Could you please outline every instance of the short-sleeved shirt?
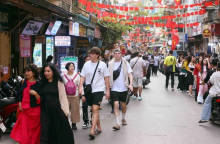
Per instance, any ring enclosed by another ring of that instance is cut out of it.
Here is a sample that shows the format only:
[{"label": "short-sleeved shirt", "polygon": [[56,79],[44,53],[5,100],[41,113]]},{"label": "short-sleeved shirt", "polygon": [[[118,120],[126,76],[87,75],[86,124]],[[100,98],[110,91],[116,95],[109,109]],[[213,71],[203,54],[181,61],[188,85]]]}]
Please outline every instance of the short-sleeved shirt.
[{"label": "short-sleeved shirt", "polygon": [[167,56],[164,61],[164,63],[166,66],[173,65],[173,72],[175,72],[176,58],[173,56]]},{"label": "short-sleeved shirt", "polygon": [[159,66],[159,57],[154,57],[154,62],[155,60],[154,66]]},{"label": "short-sleeved shirt", "polygon": [[[125,82],[123,68],[121,68],[120,74],[118,78],[113,82],[113,85],[111,91],[122,92],[127,91],[128,88],[126,87]],[[119,62],[114,62],[114,71],[117,70],[121,63],[121,61]],[[126,62],[127,66],[127,72],[128,74],[132,72],[132,70],[128,62]]]},{"label": "short-sleeved shirt", "polygon": [[[143,59],[138,57],[134,57],[136,58],[131,59],[130,64],[131,67],[133,67],[133,77],[136,78],[142,78],[143,76],[143,67],[145,67],[145,63]],[[137,60],[137,64],[136,62]],[[135,63],[135,67],[134,65]]]},{"label": "short-sleeved shirt", "polygon": [[149,68],[150,62],[147,60],[145,60],[145,68]]},{"label": "short-sleeved shirt", "polygon": [[[92,93],[97,92],[101,92],[105,90],[105,83],[104,78],[110,76],[109,71],[106,64],[104,62],[100,61],[95,75],[93,80],[92,87]],[[82,76],[86,78],[86,85],[89,84],[91,84],[91,80],[93,76],[95,69],[98,63],[97,61],[97,63],[93,63],[90,61],[89,61],[85,63],[82,70],[81,75]]]}]

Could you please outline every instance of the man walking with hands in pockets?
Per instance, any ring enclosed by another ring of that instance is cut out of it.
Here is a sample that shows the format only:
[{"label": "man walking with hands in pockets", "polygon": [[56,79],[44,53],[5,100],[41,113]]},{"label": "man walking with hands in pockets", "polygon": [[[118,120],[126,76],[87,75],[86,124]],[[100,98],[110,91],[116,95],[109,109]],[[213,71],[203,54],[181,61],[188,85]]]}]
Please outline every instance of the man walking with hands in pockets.
[{"label": "man walking with hands in pockets", "polygon": [[[133,81],[132,70],[129,63],[123,58],[122,57],[121,50],[119,49],[115,49],[114,52],[114,58],[109,62],[109,66],[110,78],[111,98],[111,100],[114,105],[114,113],[116,120],[116,124],[113,128],[113,129],[118,130],[120,130],[119,107],[119,102],[121,102],[122,110],[122,125],[127,125],[127,123],[125,119],[126,111],[126,101],[128,93],[128,89],[131,91],[133,91],[133,85],[132,87]],[[129,77],[130,83],[129,85],[128,77]]]},{"label": "man walking with hands in pockets", "polygon": [[[99,61],[99,57],[101,53],[100,49],[97,47],[93,47],[89,52],[89,54],[91,59],[92,60],[85,63],[82,70],[79,88],[79,93],[81,96],[82,92],[82,87],[85,80],[86,82],[86,87],[84,90],[85,96],[89,106],[92,106],[92,114],[93,112],[92,121],[92,126],[91,131],[89,135],[91,139],[94,139],[96,135],[101,133],[102,131],[99,116],[99,107],[102,101],[104,95],[105,85],[106,85],[107,90],[106,95],[106,99],[108,99],[110,95],[109,78],[109,72],[107,67],[105,63],[101,61]],[[97,129],[95,131],[95,129],[97,125]]]}]

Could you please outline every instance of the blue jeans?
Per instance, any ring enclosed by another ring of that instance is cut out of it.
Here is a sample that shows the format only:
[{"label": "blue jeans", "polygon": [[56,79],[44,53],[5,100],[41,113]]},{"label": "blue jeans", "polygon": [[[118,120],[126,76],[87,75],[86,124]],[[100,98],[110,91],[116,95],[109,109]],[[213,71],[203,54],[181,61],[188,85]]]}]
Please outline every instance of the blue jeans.
[{"label": "blue jeans", "polygon": [[209,120],[210,118],[211,111],[212,101],[212,97],[210,96],[208,96],[205,101],[202,112],[201,120]]}]

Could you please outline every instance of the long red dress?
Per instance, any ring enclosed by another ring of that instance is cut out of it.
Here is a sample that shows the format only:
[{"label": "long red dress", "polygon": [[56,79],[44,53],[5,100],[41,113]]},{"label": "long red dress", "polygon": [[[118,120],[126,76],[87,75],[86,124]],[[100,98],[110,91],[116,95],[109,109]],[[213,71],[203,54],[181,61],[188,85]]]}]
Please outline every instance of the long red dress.
[{"label": "long red dress", "polygon": [[197,79],[197,95],[199,92],[199,87],[200,79],[199,74],[201,71],[201,64],[199,63],[197,64],[196,65],[194,71],[194,75],[196,75]]},{"label": "long red dress", "polygon": [[[30,86],[35,84],[37,82],[34,82],[32,83],[27,80],[27,87],[23,90],[22,107],[23,111],[20,111],[18,118],[11,133],[10,137],[18,142],[20,143],[18,144],[39,144],[40,142],[40,130],[41,132],[40,117],[41,112],[40,110],[40,106],[34,107],[30,107],[30,93],[29,95]],[[38,105],[40,102],[40,98],[37,102]]]}]

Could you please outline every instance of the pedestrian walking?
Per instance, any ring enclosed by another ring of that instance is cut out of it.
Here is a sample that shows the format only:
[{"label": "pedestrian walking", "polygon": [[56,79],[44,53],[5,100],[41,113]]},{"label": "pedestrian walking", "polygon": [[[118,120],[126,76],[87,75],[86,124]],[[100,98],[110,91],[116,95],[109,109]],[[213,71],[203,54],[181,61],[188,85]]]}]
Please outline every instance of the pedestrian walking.
[{"label": "pedestrian walking", "polygon": [[145,73],[146,71],[145,77],[146,75],[146,81],[147,79],[150,83],[151,70],[150,67],[150,63],[148,59],[148,56],[144,56],[145,66],[145,70],[146,68]]},{"label": "pedestrian walking", "polygon": [[[136,99],[138,96],[139,101],[143,100],[142,99],[141,95],[142,93],[142,80],[145,75],[145,63],[143,59],[138,57],[139,53],[137,52],[135,52],[135,58],[131,59],[130,64],[130,65],[133,70],[133,86],[134,96],[131,98]],[[139,91],[139,98],[137,92]]]},{"label": "pedestrian walking", "polygon": [[164,69],[166,77],[166,83],[165,88],[168,89],[169,78],[171,75],[171,90],[174,91],[174,75],[175,71],[176,59],[173,55],[173,51],[171,49],[169,52],[169,56],[166,57],[164,61]]},{"label": "pedestrian walking", "polygon": [[208,59],[203,59],[200,65],[198,63],[196,66],[196,71],[199,78],[199,88],[197,100],[198,104],[202,104],[203,102],[203,97],[204,93],[208,90],[208,86],[207,84],[203,85],[201,85],[202,81],[204,81],[205,76],[206,77],[208,70],[208,63],[209,63]]},{"label": "pedestrian walking", "polygon": [[193,56],[189,56],[187,59],[188,63],[187,76],[187,82],[189,86],[189,96],[192,97],[192,89],[194,82],[194,76],[195,62],[195,57]]},{"label": "pedestrian walking", "polygon": [[21,82],[21,86],[17,94],[16,100],[19,104],[19,113],[18,118],[11,133],[10,137],[15,140],[21,144],[39,144],[40,142],[40,132],[41,128],[40,121],[40,112],[41,114],[40,105],[42,99],[41,96],[41,85],[39,81],[39,75],[38,68],[35,64],[31,64],[25,68],[25,72],[26,78]]},{"label": "pedestrian walking", "polygon": [[187,69],[185,65],[186,60],[187,62],[186,56],[184,59],[180,59],[182,60],[179,64],[180,73],[179,74],[179,82],[180,90],[181,94],[185,89],[185,87],[186,77]]},{"label": "pedestrian walking", "polygon": [[[88,110],[89,106],[87,101],[84,94],[83,96],[82,94],[82,105],[83,119],[84,123],[82,127],[84,128],[82,129],[85,129],[89,127],[91,123],[92,126],[92,119],[89,124],[89,119]],[[87,62],[91,60],[90,57],[91,56],[87,56],[85,60],[85,62]],[[83,87],[85,87],[85,83],[84,81]],[[91,120],[92,118],[92,112],[91,114]]]},{"label": "pedestrian walking", "polygon": [[154,57],[152,54],[150,61],[149,59],[150,63],[150,66],[152,75],[153,77],[154,71],[155,73],[154,66],[155,62]]},{"label": "pedestrian walking", "polygon": [[74,144],[74,140],[73,133],[72,131],[68,120],[69,108],[68,100],[66,94],[65,87],[63,83],[62,77],[60,76],[59,72],[54,64],[50,63],[47,63],[42,69],[41,73],[42,89],[43,89],[42,94],[43,100],[41,108],[41,133],[40,144]]},{"label": "pedestrian walking", "polygon": [[107,53],[105,53],[103,59],[102,57],[102,61],[107,65],[108,68],[108,62],[110,61],[109,56],[109,54]]},{"label": "pedestrian walking", "polygon": [[77,128],[76,123],[80,122],[80,97],[78,92],[80,79],[80,75],[76,72],[75,71],[75,64],[72,62],[68,62],[65,67],[68,72],[67,74],[63,74],[62,77],[64,83],[67,96],[69,104],[70,111],[71,115],[72,128],[73,130],[77,130]]},{"label": "pedestrian walking", "polygon": [[157,75],[157,70],[158,72],[160,58],[159,57],[157,53],[156,56],[154,58],[155,63],[154,64],[154,74]]},{"label": "pedestrian walking", "polygon": [[[79,94],[82,94],[82,88],[81,88],[84,82],[85,81],[86,81],[85,96],[87,101],[90,106],[92,106],[92,114],[93,112],[92,121],[92,127],[89,136],[91,139],[95,139],[95,135],[102,133],[101,125],[99,117],[99,107],[102,101],[104,94],[105,86],[106,84],[107,90],[106,95],[106,99],[108,99],[110,95],[109,78],[109,72],[107,67],[105,63],[99,60],[101,53],[100,49],[97,47],[93,47],[89,52],[91,60],[85,63],[82,70],[81,75],[79,90]],[[97,129],[95,131],[95,129],[97,125]]]},{"label": "pedestrian walking", "polygon": [[[126,102],[128,95],[128,90],[131,91],[133,91],[133,81],[132,70],[128,62],[123,58],[122,57],[121,50],[119,49],[115,49],[114,52],[114,57],[112,61],[110,62],[109,63],[110,80],[111,96],[111,100],[114,106],[114,113],[116,120],[116,125],[112,127],[114,128],[112,129],[119,130],[120,130],[121,122],[120,124],[119,111],[119,103],[121,103],[122,109],[122,125],[127,125],[127,121],[125,119],[127,107],[126,106]],[[129,80],[130,80],[130,84],[129,85]]]},{"label": "pedestrian walking", "polygon": [[127,50],[125,57],[124,55],[125,60],[127,60],[130,64],[131,56],[131,51],[129,50]]}]

